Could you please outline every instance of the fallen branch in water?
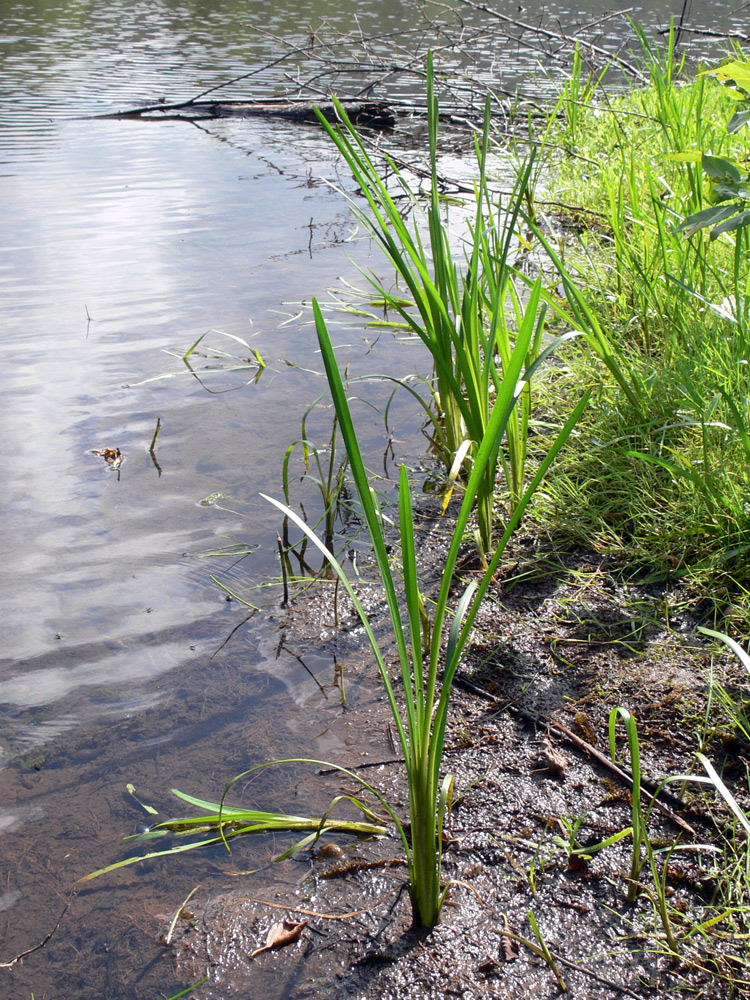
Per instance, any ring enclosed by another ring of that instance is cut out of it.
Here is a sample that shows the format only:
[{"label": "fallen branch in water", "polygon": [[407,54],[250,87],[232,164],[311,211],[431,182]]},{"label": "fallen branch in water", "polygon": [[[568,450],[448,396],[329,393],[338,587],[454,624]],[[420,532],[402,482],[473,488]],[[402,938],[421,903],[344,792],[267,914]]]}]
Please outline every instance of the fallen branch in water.
[{"label": "fallen branch in water", "polygon": [[[280,118],[299,123],[319,124],[315,111],[315,104],[308,100],[282,98],[257,101],[212,101],[192,100],[174,104],[162,103],[108,113],[95,117],[109,119],[173,120],[212,120],[224,118]],[[395,113],[385,102],[353,100],[341,102],[351,121],[358,126],[373,129],[391,129],[396,123]],[[336,122],[339,118],[331,102],[316,105],[329,121]]]}]

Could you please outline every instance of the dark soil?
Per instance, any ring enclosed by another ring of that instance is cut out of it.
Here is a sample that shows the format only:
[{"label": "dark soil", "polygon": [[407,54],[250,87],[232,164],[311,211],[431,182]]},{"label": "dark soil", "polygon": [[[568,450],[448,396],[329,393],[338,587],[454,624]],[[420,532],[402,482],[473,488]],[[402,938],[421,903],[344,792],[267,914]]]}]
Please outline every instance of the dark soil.
[{"label": "dark soil", "polygon": [[[681,957],[671,957],[649,893],[654,884],[647,864],[641,875],[644,889],[633,906],[625,901],[630,863],[629,837],[581,861],[564,848],[574,823],[577,844],[595,844],[631,824],[629,787],[581,747],[581,740],[608,755],[608,715],[620,705],[637,715],[645,775],[656,782],[668,775],[701,772],[693,754],[703,748],[746,806],[748,752],[716,710],[705,714],[711,656],[694,630],[709,606],[686,587],[627,587],[607,560],[595,554],[563,552],[528,536],[516,541],[478,623],[475,640],[456,687],[444,768],[455,774],[457,795],[446,842],[444,875],[454,881],[440,926],[428,932],[412,929],[402,845],[395,836],[376,842],[330,841],[276,866],[267,864],[288,842],[257,841],[140,864],[81,887],[47,945],[0,974],[0,995],[16,998],[167,997],[206,977],[191,995],[201,1000],[240,997],[376,1000],[439,997],[548,998],[562,992],[548,963],[504,931],[537,943],[528,914],[533,913],[571,997],[577,1000],[686,995],[714,998],[745,995],[750,975],[742,934],[748,931],[745,914],[734,914],[699,934],[693,928],[725,910],[724,847],[732,835],[729,815],[716,795],[682,782],[669,802],[684,826],[654,810],[648,826],[655,848],[676,847],[659,855]],[[40,817],[0,840],[7,900],[15,890],[30,901],[27,909],[7,903],[2,959],[9,960],[51,931],[77,876],[125,855],[118,841],[143,823],[127,794],[114,799],[110,789],[136,779],[139,796],[170,812],[166,791],[171,785],[214,799],[232,775],[271,757],[313,756],[356,767],[406,814],[407,794],[397,753],[390,743],[388,708],[353,612],[322,583],[268,624],[283,646],[312,666],[318,682],[290,714],[289,688],[242,665],[259,651],[248,647],[190,668],[218,672],[202,699],[192,676],[174,684],[175,704],[115,724],[108,743],[101,732],[54,744],[38,768],[21,756],[1,773],[3,800],[33,811],[37,802],[75,803],[64,830]],[[266,808],[317,812],[352,782],[302,766],[266,772],[235,798]],[[284,918],[308,921],[297,941],[251,959],[271,925]],[[445,542],[440,527],[424,522],[426,576],[439,573]],[[144,754],[144,741],[156,744],[169,725],[177,735],[153,755]],[[624,728],[618,726],[618,762],[628,767]],[[715,660],[727,682],[738,673],[730,659]],[[347,699],[344,708],[333,664],[342,665]],[[361,587],[377,618],[377,589]],[[576,743],[551,723],[561,724],[579,738]],[[76,787],[87,788],[87,802],[76,799]]]},{"label": "dark soil", "polygon": [[[233,996],[362,998],[555,996],[562,990],[545,960],[502,934],[506,925],[536,943],[528,915],[532,910],[571,996],[601,1000],[622,996],[682,995],[689,990],[707,998],[732,996],[732,982],[748,978],[743,942],[730,933],[689,938],[678,961],[671,956],[647,892],[632,907],[625,900],[630,863],[630,838],[582,861],[565,851],[566,831],[578,818],[577,843],[594,844],[630,825],[631,796],[627,785],[548,723],[557,721],[608,755],[608,712],[624,705],[638,716],[645,774],[654,779],[695,770],[694,751],[709,740],[730,774],[743,775],[748,748],[725,747],[726,733],[713,733],[703,717],[709,656],[693,630],[703,605],[686,590],[627,588],[617,582],[600,556],[538,551],[534,538],[520,539],[492,599],[486,603],[469,660],[456,688],[445,770],[454,772],[458,794],[445,851],[445,877],[455,881],[440,926],[429,932],[413,930],[399,841],[339,844],[343,855],[331,861],[326,846],[287,866],[285,878],[261,890],[257,884],[209,895],[190,909],[173,947],[186,981],[207,974],[213,983],[195,991],[205,999]],[[727,822],[713,795],[706,799],[680,784],[681,796],[666,798],[684,826],[655,811],[649,827],[655,848],[678,845],[666,859],[669,903],[677,936],[721,910],[717,856],[679,850],[680,843],[720,844],[716,826]],[[331,625],[328,601],[318,594],[291,613],[291,628],[306,642],[315,642],[320,623]],[[309,921],[298,944],[248,960],[249,953],[263,944],[268,927],[283,917]],[[392,763],[362,772],[402,808],[408,800],[400,765]],[[357,623],[339,607],[339,630],[326,643],[332,654],[357,631]],[[445,536],[429,531],[422,555],[439,569]],[[388,731],[387,705],[368,710],[368,725]],[[641,876],[647,889],[653,880],[647,866]]]}]

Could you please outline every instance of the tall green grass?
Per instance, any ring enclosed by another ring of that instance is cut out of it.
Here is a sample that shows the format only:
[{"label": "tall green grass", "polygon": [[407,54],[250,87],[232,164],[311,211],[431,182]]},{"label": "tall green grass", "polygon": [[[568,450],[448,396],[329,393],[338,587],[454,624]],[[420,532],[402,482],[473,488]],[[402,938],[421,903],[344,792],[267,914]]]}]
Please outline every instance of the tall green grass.
[{"label": "tall green grass", "polygon": [[452,798],[453,776],[440,774],[452,684],[478,610],[507,545],[534,494],[582,413],[588,398],[584,395],[552,442],[551,446],[519,499],[480,581],[470,583],[452,613],[448,609],[463,537],[482,489],[488,467],[492,462],[516,406],[534,326],[523,326],[494,395],[487,426],[478,446],[450,543],[432,617],[427,614],[425,597],[421,591],[409,478],[405,467],[401,468],[399,487],[399,521],[400,565],[395,570],[389,551],[386,522],[368,478],[348,400],[322,312],[314,300],[313,306],[320,348],[351,471],[367,525],[395,639],[405,704],[399,704],[387,661],[355,589],[335,556],[308,526],[289,507],[272,498],[266,498],[288,516],[322,552],[345,587],[363,623],[383,681],[405,762],[409,794],[409,836],[404,822],[390,809],[406,851],[414,924],[431,927],[438,923],[448,887],[442,884],[442,828]]},{"label": "tall green grass", "polygon": [[[505,467],[511,514],[521,501],[527,478],[526,464],[531,396],[531,375],[557,345],[543,344],[547,308],[541,303],[541,283],[524,297],[514,285],[511,264],[518,241],[518,226],[534,168],[532,155],[519,168],[511,193],[505,201],[493,199],[488,181],[491,130],[491,98],[486,101],[483,131],[476,143],[478,173],[473,214],[465,257],[454,252],[445,220],[438,169],[438,107],[432,58],[428,58],[427,89],[430,179],[425,218],[422,198],[411,187],[394,161],[386,158],[386,170],[379,168],[340,104],[336,104],[342,125],[331,125],[322,115],[319,119],[344,158],[366,200],[367,209],[352,201],[355,213],[376,242],[399,279],[400,287],[394,291],[390,281],[369,276],[378,296],[426,346],[434,364],[433,406],[429,413],[433,446],[452,479],[462,470],[467,477],[487,432],[496,396],[517,343],[527,343],[524,367],[526,374],[519,407],[513,411],[505,429],[506,447],[495,441],[476,498],[480,548],[487,559],[494,549],[495,515],[493,510],[499,468]],[[404,196],[416,222],[407,222],[397,196]]]},{"label": "tall green grass", "polygon": [[[680,225],[715,198],[716,179],[702,171],[702,149],[735,162],[746,157],[747,132],[729,133],[725,125],[735,104],[724,89],[705,75],[688,79],[671,40],[662,52],[641,38],[649,84],[623,92],[588,91],[587,102],[576,104],[576,155],[547,157],[546,187],[555,191],[555,211],[539,212],[535,243],[555,274],[541,295],[556,310],[558,322],[584,333],[588,349],[568,352],[569,369],[560,374],[568,383],[598,386],[575,440],[548,485],[542,515],[582,542],[618,551],[656,576],[686,574],[720,584],[715,591],[728,597],[750,591],[750,507],[747,500],[750,481],[750,247],[747,230],[720,233],[715,240],[699,228],[686,235]],[[548,147],[561,147],[570,124],[564,117],[548,126]]]}]

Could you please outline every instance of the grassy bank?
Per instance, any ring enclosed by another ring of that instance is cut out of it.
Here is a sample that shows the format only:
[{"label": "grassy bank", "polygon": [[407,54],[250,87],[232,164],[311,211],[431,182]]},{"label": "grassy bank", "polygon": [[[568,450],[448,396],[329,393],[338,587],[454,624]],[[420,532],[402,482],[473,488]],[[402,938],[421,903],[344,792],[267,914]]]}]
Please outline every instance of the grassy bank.
[{"label": "grassy bank", "polygon": [[[686,575],[696,580],[738,624],[748,622],[750,577],[750,438],[750,328],[746,295],[750,271],[746,228],[711,236],[708,228],[689,233],[678,229],[687,217],[710,207],[721,194],[700,161],[703,152],[737,162],[744,177],[749,146],[747,124],[731,135],[726,126],[737,107],[737,94],[706,73],[687,78],[670,51],[659,54],[644,44],[644,59],[650,82],[623,94],[586,79],[581,64],[565,86],[544,135],[545,178],[534,216],[542,241],[558,258],[558,267],[602,327],[631,390],[628,394],[595,354],[585,347],[572,350],[543,402],[551,408],[566,386],[595,386],[595,393],[536,510],[541,524],[585,544],[616,555],[634,576],[666,579]],[[549,297],[575,326],[580,308],[569,289],[562,297],[559,272],[549,286]],[[728,198],[725,205],[741,207],[743,198]]]}]

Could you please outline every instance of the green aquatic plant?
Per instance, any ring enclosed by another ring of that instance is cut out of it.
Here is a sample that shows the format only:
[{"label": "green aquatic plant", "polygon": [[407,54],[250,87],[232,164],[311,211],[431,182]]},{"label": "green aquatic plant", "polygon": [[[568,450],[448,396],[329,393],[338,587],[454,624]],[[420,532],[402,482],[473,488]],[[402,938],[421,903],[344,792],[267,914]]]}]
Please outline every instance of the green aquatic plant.
[{"label": "green aquatic plant", "polygon": [[585,128],[584,110],[595,97],[609,68],[609,64],[595,74],[592,68],[586,72],[587,62],[581,53],[580,45],[577,40],[574,51],[573,62],[569,75],[563,80],[558,99],[552,115],[561,115],[565,123],[563,138],[568,148],[575,149],[582,137],[581,132],[582,124]]},{"label": "green aquatic plant", "polygon": [[[608,329],[606,319],[597,308],[590,294],[584,289],[579,268],[569,263],[563,245],[555,246],[555,240],[544,232],[530,215],[525,212],[524,217],[533,234],[556,270],[556,282],[561,283],[567,302],[567,308],[563,304],[556,288],[545,288],[542,293],[544,299],[552,306],[561,322],[579,332],[613,377],[627,400],[639,414],[643,412],[642,387],[636,373],[624,355],[618,348],[612,330]],[[519,270],[519,277],[531,284],[533,280]]]},{"label": "green aquatic plant", "polygon": [[[491,98],[487,97],[483,130],[476,146],[478,168],[474,211],[465,253],[456,254],[451,245],[438,172],[438,102],[435,92],[432,56],[428,57],[427,90],[430,178],[425,221],[421,221],[422,197],[413,191],[398,165],[386,156],[387,171],[380,171],[340,102],[335,102],[341,125],[332,125],[320,114],[320,121],[343,156],[368,204],[369,213],[351,200],[356,215],[395,270],[401,286],[395,291],[372,275],[368,276],[379,298],[427,348],[434,364],[433,407],[427,408],[432,444],[453,480],[462,470],[466,479],[489,426],[494,399],[516,344],[523,342],[528,346],[524,365],[527,375],[520,405],[507,421],[505,449],[498,441],[486,465],[476,496],[480,548],[486,558],[493,554],[495,517],[493,511],[498,469],[505,464],[511,514],[520,502],[526,481],[526,448],[529,429],[530,381],[534,362],[540,359],[546,310],[540,300],[541,282],[524,303],[514,287],[510,263],[518,243],[517,228],[533,170],[533,155],[519,168],[513,188],[505,202],[493,200],[487,180],[491,133]],[[393,187],[405,197],[417,221],[408,224]]]},{"label": "green aquatic plant", "polygon": [[304,466],[304,471],[301,479],[313,482],[320,493],[324,507],[324,512],[321,520],[324,526],[324,536],[327,547],[332,548],[336,521],[342,512],[342,502],[346,495],[345,479],[347,466],[346,454],[341,460],[338,453],[338,419],[334,414],[329,440],[325,446],[319,447],[309,439],[308,423],[311,415],[322,397],[319,397],[304,413],[301,426],[301,438],[289,445],[284,456],[282,475],[285,500],[288,506],[291,502],[291,461],[296,450],[301,449]]},{"label": "green aquatic plant", "polygon": [[169,1000],[180,1000],[180,998],[188,996],[195,989],[207,982],[209,976],[205,976],[185,989],[169,998]]},{"label": "green aquatic plant", "polygon": [[[699,164],[709,183],[707,198],[711,206],[694,212],[675,228],[677,232],[683,232],[690,236],[710,226],[710,237],[712,241],[725,233],[748,229],[750,225],[750,210],[746,207],[750,199],[750,177],[736,160],[708,153],[704,144],[700,143],[697,150],[677,152],[673,158],[690,165]],[[750,62],[736,59],[727,59],[717,67],[704,70],[699,77],[714,76],[723,86],[723,92],[736,102],[736,110],[727,126],[727,134],[734,134],[750,121]],[[738,235],[737,246],[742,245]]]},{"label": "green aquatic plant", "polygon": [[406,765],[409,794],[409,830],[395,811],[380,797],[395,822],[407,856],[414,924],[430,927],[438,923],[448,888],[442,884],[442,829],[453,794],[453,775],[440,775],[453,680],[477,614],[507,544],[535,492],[571,432],[588,400],[585,394],[559,432],[513,512],[480,581],[469,583],[451,616],[448,608],[463,537],[477,500],[488,465],[493,460],[521,391],[523,370],[533,332],[531,325],[522,330],[497,389],[488,425],[477,450],[453,532],[432,617],[428,616],[420,585],[409,478],[405,467],[401,467],[399,489],[400,588],[389,552],[386,523],[377,498],[371,488],[344,386],[326,324],[317,302],[312,301],[320,347],[353,478],[370,537],[396,643],[405,704],[401,709],[386,659],[362,603],[339,561],[303,520],[281,501],[266,497],[318,547],[336,573],[359,614],[382,677]]},{"label": "green aquatic plant", "polygon": [[[218,330],[210,330],[199,336],[182,354],[165,348],[163,352],[181,361],[184,367],[177,371],[158,374],[124,387],[132,388],[155,382],[185,376],[194,377],[208,392],[225,391],[211,389],[203,382],[216,376],[236,372],[255,371],[254,375],[241,382],[238,387],[259,381],[267,366],[259,352],[244,339],[236,335]],[[238,345],[239,353],[232,353],[218,346],[219,341],[213,343],[213,337],[223,337]]]},{"label": "green aquatic plant", "polygon": [[[568,333],[542,348],[545,309],[541,304],[541,281],[535,282],[525,303],[510,281],[509,261],[531,161],[520,172],[513,195],[500,220],[500,206],[491,207],[486,178],[490,116],[488,100],[483,138],[478,148],[480,167],[475,220],[466,271],[453,260],[441,211],[436,162],[438,115],[431,60],[428,72],[432,181],[428,220],[430,244],[427,250],[417,229],[412,235],[342,108],[340,112],[347,133],[329,131],[350,154],[349,162],[378,222],[371,230],[390,256],[414,300],[416,312],[378,286],[384,298],[430,348],[437,372],[435,437],[453,466],[465,464],[465,485],[432,615],[420,584],[409,476],[402,466],[399,481],[399,566],[392,565],[386,519],[370,483],[350,410],[348,396],[319,304],[313,300],[316,329],[335,411],[382,584],[395,640],[404,697],[401,707],[385,656],[354,586],[330,548],[288,504],[266,497],[320,550],[356,608],[378,664],[404,758],[409,792],[408,824],[373,786],[342,766],[337,770],[358,782],[380,802],[394,822],[406,853],[414,924],[429,927],[438,923],[449,886],[442,881],[443,825],[453,797],[454,776],[441,773],[452,684],[478,612],[509,541],[588,402],[590,393],[585,391],[560,429],[551,435],[546,453],[540,448],[533,474],[526,473],[526,438],[529,428],[529,391],[531,380],[558,345],[573,336]],[[339,795],[320,819],[311,819],[248,811],[224,803],[237,781],[265,767],[288,763],[321,763],[298,759],[261,764],[233,778],[219,803],[191,802],[211,812],[210,816],[163,821],[148,834],[208,831],[207,838],[147,855],[164,856],[255,832],[300,829],[310,831],[281,857],[308,846],[333,825],[328,816]],[[473,517],[477,517],[485,566],[482,576],[468,585],[453,610],[449,610],[462,543]],[[513,503],[497,540],[494,536],[493,504],[499,465],[506,460]],[[326,476],[321,462],[321,484],[326,492],[334,483],[332,458]],[[94,877],[142,859],[129,858],[87,876]],[[351,799],[370,821],[364,803]],[[517,327],[511,331],[506,305]]]},{"label": "green aquatic plant", "polygon": [[534,934],[539,944],[539,952],[546,962],[554,975],[559,988],[563,992],[567,992],[567,986],[554,957],[539,926],[533,911],[529,910],[527,914],[530,923]]},{"label": "green aquatic plant", "polygon": [[569,859],[578,858],[587,861],[600,851],[617,843],[631,834],[631,827],[616,832],[600,842],[592,844],[581,844],[578,839],[578,833],[585,820],[584,816],[571,817],[560,817],[559,822],[565,837],[557,836],[552,837],[552,842],[565,851]]},{"label": "green aquatic plant", "polygon": [[[340,833],[366,837],[381,837],[387,834],[387,829],[369,807],[360,800],[350,795],[335,796],[322,816],[310,817],[277,813],[229,805],[223,799],[219,802],[206,801],[172,788],[175,796],[208,814],[191,817],[178,817],[160,821],[152,825],[147,832],[125,838],[127,842],[141,842],[164,838],[170,835],[200,839],[139,855],[129,857],[86,875],[79,881],[86,881],[148,859],[169,856],[198,848],[227,843],[230,839],[255,834],[306,833],[303,837],[273,860],[282,860],[310,846],[326,833]],[[340,801],[350,801],[366,818],[361,821],[333,819],[330,814]]]},{"label": "green aquatic plant", "polygon": [[616,759],[616,724],[619,716],[625,724],[630,752],[633,787],[631,803],[632,807],[632,824],[629,829],[632,836],[631,870],[628,882],[627,902],[634,902],[638,893],[640,875],[644,862],[642,847],[648,840],[646,822],[641,804],[641,778],[639,742],[635,717],[627,710],[621,707],[612,710],[609,719],[610,752],[614,763]]}]

